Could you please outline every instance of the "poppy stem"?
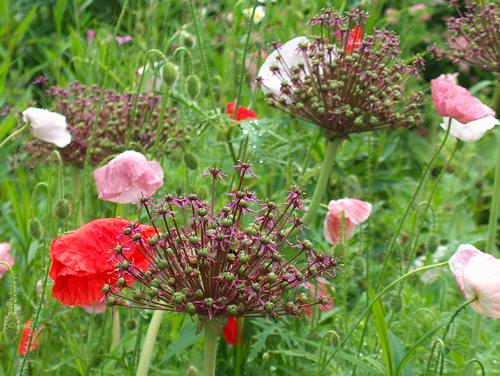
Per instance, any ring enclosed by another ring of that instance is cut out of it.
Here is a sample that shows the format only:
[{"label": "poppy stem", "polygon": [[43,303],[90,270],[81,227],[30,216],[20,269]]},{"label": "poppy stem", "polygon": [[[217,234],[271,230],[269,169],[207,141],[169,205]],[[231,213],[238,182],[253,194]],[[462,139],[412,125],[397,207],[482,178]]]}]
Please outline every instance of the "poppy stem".
[{"label": "poppy stem", "polygon": [[430,265],[415,269],[401,276],[382,289],[369,304],[361,314],[355,323],[351,328],[346,335],[335,349],[333,353],[323,362],[321,362],[318,366],[316,374],[318,376],[324,373],[324,371],[333,358],[334,358],[338,351],[342,349],[349,339],[353,334],[355,330],[364,319],[370,315],[373,306],[389,291],[400,282],[413,275],[428,270],[449,265],[448,264],[448,261]]},{"label": "poppy stem", "polygon": [[206,320],[205,325],[205,340],[204,363],[204,376],[215,376],[216,362],[217,331],[217,322],[214,320]]},{"label": "poppy stem", "polygon": [[24,125],[13,132],[3,140],[0,143],[0,149],[12,139],[23,132],[28,126],[28,124],[26,124]]},{"label": "poppy stem", "polygon": [[149,370],[151,359],[152,359],[154,346],[159,328],[165,311],[159,310],[155,310],[153,313],[146,335],[146,336],[139,360],[136,376],[147,376]]},{"label": "poppy stem", "polygon": [[338,148],[344,139],[338,138],[333,140],[328,140],[325,156],[323,162],[318,180],[308,209],[306,213],[303,217],[303,221],[306,223],[310,222],[313,217],[314,217],[322,199],[329,180],[335,159],[336,152]]}]

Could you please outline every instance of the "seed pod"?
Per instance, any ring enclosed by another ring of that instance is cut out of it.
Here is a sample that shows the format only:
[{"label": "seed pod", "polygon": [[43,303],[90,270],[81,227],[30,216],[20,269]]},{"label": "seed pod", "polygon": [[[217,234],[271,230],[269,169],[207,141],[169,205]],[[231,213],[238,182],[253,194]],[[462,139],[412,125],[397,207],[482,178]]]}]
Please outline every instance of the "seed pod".
[{"label": "seed pod", "polygon": [[194,100],[200,95],[201,91],[201,82],[199,77],[195,74],[191,74],[186,78],[185,85],[185,92],[188,97],[193,100]]},{"label": "seed pod", "polygon": [[180,41],[182,45],[188,48],[193,48],[195,45],[196,41],[193,35],[188,32],[184,31],[181,31],[180,34]]}]

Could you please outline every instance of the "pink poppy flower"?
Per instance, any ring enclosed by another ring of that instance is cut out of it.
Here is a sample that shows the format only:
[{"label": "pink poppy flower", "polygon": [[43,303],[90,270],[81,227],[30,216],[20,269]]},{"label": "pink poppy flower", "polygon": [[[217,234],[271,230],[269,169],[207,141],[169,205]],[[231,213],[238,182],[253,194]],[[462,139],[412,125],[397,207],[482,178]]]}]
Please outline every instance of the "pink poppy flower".
[{"label": "pink poppy flower", "polygon": [[83,305],[81,306],[87,313],[94,314],[100,314],[104,313],[107,306],[106,302],[104,300],[103,302],[99,302],[87,305]]},{"label": "pink poppy flower", "polygon": [[461,244],[455,253],[449,260],[449,265],[458,287],[466,300],[477,299],[470,305],[478,314],[494,318],[500,318],[500,260],[488,254],[482,252],[470,244]]},{"label": "pink poppy flower", "polygon": [[[314,299],[320,299],[326,297],[328,303],[324,304],[320,304],[320,311],[325,312],[329,311],[333,309],[334,303],[333,299],[331,295],[328,290],[325,279],[324,281],[319,281],[315,284],[306,284],[306,288],[310,290]],[[311,306],[307,306],[304,309],[305,316],[312,317],[313,311]]]},{"label": "pink poppy flower", "polygon": [[[11,250],[10,244],[6,243],[0,243],[0,261],[5,262],[11,266],[15,265],[14,264],[14,260],[13,258],[10,254],[10,250]],[[5,265],[1,264],[0,265],[0,279],[1,279],[8,269]]]},{"label": "pink poppy flower", "polygon": [[458,85],[456,81],[456,74],[452,75],[440,75],[438,78],[431,81],[431,88],[433,101],[438,114],[444,116],[441,127],[446,130],[450,124],[450,135],[465,142],[474,142],[481,138],[487,131],[491,129],[499,123],[495,117],[495,113],[492,109],[485,105],[478,99],[474,97],[464,88]]},{"label": "pink poppy flower", "polygon": [[91,30],[87,30],[86,35],[87,43],[89,43],[89,44],[93,42],[95,35],[95,30],[89,29]]},{"label": "pink poppy flower", "polygon": [[492,109],[485,105],[478,99],[474,97],[464,88],[452,82],[446,76],[441,76],[431,81],[431,88],[433,101],[437,112],[439,115],[453,118],[462,123],[466,123],[490,116],[495,116],[495,113]]},{"label": "pink poppy flower", "polygon": [[143,154],[133,151],[125,151],[116,157],[104,166],[97,169],[93,172],[93,175],[99,199],[122,204],[131,203],[138,203],[142,196],[149,196],[155,193],[163,184],[163,171],[159,163],[155,161],[148,161]]},{"label": "pink poppy flower", "polygon": [[[370,203],[355,199],[345,198],[343,199],[330,201],[328,205],[328,212],[324,222],[324,235],[327,241],[333,245],[335,245],[339,243],[341,239],[341,232],[343,226],[345,233],[344,235],[346,239],[350,238],[356,226],[367,220],[371,213],[372,207]],[[345,224],[342,224],[342,217],[344,218]]]},{"label": "pink poppy flower", "polygon": [[133,37],[129,35],[124,35],[126,36],[115,36],[115,40],[117,41],[119,45],[122,45],[129,42],[133,40]]}]

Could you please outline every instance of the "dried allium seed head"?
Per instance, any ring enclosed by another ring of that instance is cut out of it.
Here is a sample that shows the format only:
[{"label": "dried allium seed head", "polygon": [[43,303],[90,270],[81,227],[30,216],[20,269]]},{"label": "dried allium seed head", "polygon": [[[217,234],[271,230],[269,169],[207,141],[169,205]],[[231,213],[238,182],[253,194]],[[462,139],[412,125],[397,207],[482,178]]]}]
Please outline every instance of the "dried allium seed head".
[{"label": "dried allium seed head", "polygon": [[298,37],[277,48],[268,58],[262,67],[257,80],[266,94],[270,104],[283,110],[313,123],[323,128],[327,137],[331,139],[347,136],[352,133],[358,133],[390,127],[411,126],[421,121],[421,116],[416,109],[421,94],[405,95],[405,85],[410,76],[415,76],[422,64],[422,59],[417,59],[409,66],[400,59],[399,40],[394,33],[387,31],[376,31],[371,35],[363,35],[367,13],[355,10],[345,15],[340,15],[328,9],[311,20],[310,24],[320,28],[320,34],[311,40],[304,37]]},{"label": "dried allium seed head", "polygon": [[[156,232],[156,237],[145,239],[140,236],[138,225],[129,225],[123,232],[124,245],[132,239],[148,261],[149,266],[135,265],[134,260],[129,257],[125,246],[115,248],[116,268],[121,275],[116,284],[103,287],[108,304],[134,307],[183,312],[209,318],[231,316],[278,316],[286,314],[302,316],[304,309],[324,301],[321,296],[313,296],[306,287],[306,281],[313,281],[324,275],[335,276],[336,260],[315,251],[309,241],[292,241],[292,233],[303,226],[299,216],[302,206],[303,193],[297,187],[292,187],[286,202],[280,205],[270,201],[260,201],[252,191],[244,187],[244,179],[252,175],[250,164],[241,162],[234,168],[240,178],[236,188],[230,192],[228,201],[218,211],[214,211],[214,203],[207,203],[194,194],[178,196],[168,195],[160,199],[142,199],[143,207]],[[210,169],[208,174],[215,185],[222,175],[219,169]]]},{"label": "dried allium seed head", "polygon": [[[72,142],[66,147],[59,150],[65,162],[79,166],[83,165],[87,151],[89,141],[95,122],[95,134],[93,146],[91,153],[91,163],[95,164],[99,163],[108,156],[119,153],[127,149],[126,141],[128,128],[131,130],[130,141],[142,150],[146,150],[154,145],[158,127],[161,127],[159,143],[164,144],[169,140],[169,150],[174,149],[179,146],[184,136],[189,130],[185,127],[177,126],[177,111],[172,108],[166,108],[162,116],[161,96],[150,93],[141,94],[136,98],[135,94],[127,93],[121,93],[95,86],[86,86],[74,81],[69,88],[52,87],[47,90],[48,95],[53,98],[52,110],[65,116],[72,136]],[[48,144],[37,140],[27,142],[25,148],[34,156],[45,157],[49,156],[52,150]]]},{"label": "dried allium seed head", "polygon": [[431,48],[431,51],[437,58],[446,57],[455,63],[464,62],[492,72],[500,72],[500,2],[496,0],[483,4],[466,0],[465,3],[465,12],[461,11],[458,0],[450,3],[455,6],[459,14],[457,17],[451,18],[447,21],[448,31],[448,49],[445,50],[435,46]]}]

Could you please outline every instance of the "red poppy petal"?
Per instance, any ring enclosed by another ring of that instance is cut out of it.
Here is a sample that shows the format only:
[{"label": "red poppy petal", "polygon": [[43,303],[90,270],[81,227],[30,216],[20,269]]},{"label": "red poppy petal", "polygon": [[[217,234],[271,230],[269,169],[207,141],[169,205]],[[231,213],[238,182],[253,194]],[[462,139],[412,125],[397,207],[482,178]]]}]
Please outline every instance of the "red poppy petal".
[{"label": "red poppy petal", "polygon": [[223,335],[225,340],[227,344],[232,345],[236,345],[237,343],[237,338],[238,326],[236,318],[232,317],[228,317],[227,320],[226,324],[223,330]]},{"label": "red poppy petal", "polygon": [[[18,352],[20,356],[25,356],[28,349],[28,345],[31,333],[31,320],[28,320],[25,324],[22,333],[20,342],[18,348]],[[39,344],[40,339],[39,336],[39,330],[35,329],[32,341],[30,348],[30,351],[34,351]]]},{"label": "red poppy petal", "polygon": [[106,284],[109,283],[113,276],[112,274],[104,273],[94,274],[84,276],[62,276],[55,279],[55,283],[52,290],[52,296],[62,304],[70,306],[87,305],[100,301],[103,297],[102,287]]},{"label": "red poppy petal", "polygon": [[[51,260],[59,262],[66,267],[78,272],[89,273],[95,273],[109,271],[113,267],[110,259],[113,254],[113,250],[118,243],[117,237],[130,222],[126,220],[113,218],[109,219],[99,219],[88,223],[71,233],[60,236],[53,241],[50,250]],[[53,271],[51,277],[55,276]]]},{"label": "red poppy petal", "polygon": [[229,116],[237,121],[242,121],[252,119],[256,119],[257,117],[256,113],[249,109],[241,106],[238,107],[238,110],[235,117],[235,113],[236,103],[232,102],[227,104],[226,108],[226,112]]}]

